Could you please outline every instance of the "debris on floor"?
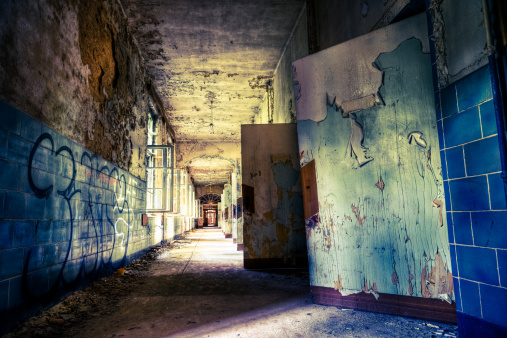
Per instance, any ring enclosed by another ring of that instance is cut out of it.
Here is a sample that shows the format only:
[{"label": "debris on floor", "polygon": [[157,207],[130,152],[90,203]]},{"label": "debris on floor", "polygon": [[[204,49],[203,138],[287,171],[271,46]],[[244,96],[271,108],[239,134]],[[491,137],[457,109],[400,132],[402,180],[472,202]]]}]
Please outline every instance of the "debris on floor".
[{"label": "debris on floor", "polygon": [[242,268],[243,257],[231,240],[226,238],[220,232],[198,231],[186,233],[185,238],[153,247],[142,257],[131,262],[129,266],[116,270],[109,276],[101,279],[81,291],[77,291],[49,310],[20,324],[16,330],[8,334],[3,338],[34,337],[71,337],[75,338],[116,337],[249,337],[441,337],[458,337],[457,326],[330,306],[314,305],[311,300],[308,271],[295,269],[275,270],[246,270]]}]

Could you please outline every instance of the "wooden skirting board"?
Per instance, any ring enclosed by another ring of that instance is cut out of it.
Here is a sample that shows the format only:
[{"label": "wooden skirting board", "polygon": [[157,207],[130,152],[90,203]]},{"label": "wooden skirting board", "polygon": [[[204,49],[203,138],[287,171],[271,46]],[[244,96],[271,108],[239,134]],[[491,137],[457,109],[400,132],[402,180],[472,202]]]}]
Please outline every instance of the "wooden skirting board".
[{"label": "wooden skirting board", "polygon": [[455,324],[457,323],[456,310],[455,304],[450,304],[442,300],[389,294],[380,293],[377,301],[373,294],[363,292],[346,296],[342,296],[340,292],[332,288],[316,286],[310,286],[314,304],[329,305],[360,310],[415,318],[432,321]]}]

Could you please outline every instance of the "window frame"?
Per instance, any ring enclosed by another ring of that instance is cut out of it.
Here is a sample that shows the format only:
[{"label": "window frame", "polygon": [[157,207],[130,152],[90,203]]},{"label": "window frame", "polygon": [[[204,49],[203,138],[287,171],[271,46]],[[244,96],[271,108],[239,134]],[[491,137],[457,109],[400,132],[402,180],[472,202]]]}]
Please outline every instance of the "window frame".
[{"label": "window frame", "polygon": [[[174,208],[173,201],[174,167],[174,145],[147,145],[147,164],[146,168],[147,172],[147,185],[146,189],[147,193],[146,198],[146,212],[173,212]],[[161,167],[156,163],[154,150],[162,150],[162,162]],[[160,207],[155,207],[156,190],[161,190],[162,192]],[[158,187],[159,182],[155,182],[155,172],[160,170],[162,177],[162,186]],[[149,173],[153,171],[153,175]]]}]

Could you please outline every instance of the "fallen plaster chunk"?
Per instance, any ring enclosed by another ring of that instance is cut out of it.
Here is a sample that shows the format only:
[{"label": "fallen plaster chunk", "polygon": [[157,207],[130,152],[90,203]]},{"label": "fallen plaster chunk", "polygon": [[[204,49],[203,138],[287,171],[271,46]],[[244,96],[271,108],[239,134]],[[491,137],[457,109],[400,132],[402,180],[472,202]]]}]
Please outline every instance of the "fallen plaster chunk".
[{"label": "fallen plaster chunk", "polygon": [[452,300],[450,298],[447,293],[443,293],[445,294],[440,294],[439,293],[438,298],[447,302],[450,304],[452,304]]},{"label": "fallen plaster chunk", "polygon": [[373,294],[376,300],[378,300],[379,296],[379,294],[372,289],[369,289],[367,293],[369,293]]},{"label": "fallen plaster chunk", "polygon": [[440,327],[436,325],[429,323],[423,323],[423,325],[430,327],[439,329]]},{"label": "fallen plaster chunk", "polygon": [[356,290],[346,289],[342,289],[341,288],[340,293],[342,296],[346,296],[354,294],[358,294],[362,292],[362,290]]}]

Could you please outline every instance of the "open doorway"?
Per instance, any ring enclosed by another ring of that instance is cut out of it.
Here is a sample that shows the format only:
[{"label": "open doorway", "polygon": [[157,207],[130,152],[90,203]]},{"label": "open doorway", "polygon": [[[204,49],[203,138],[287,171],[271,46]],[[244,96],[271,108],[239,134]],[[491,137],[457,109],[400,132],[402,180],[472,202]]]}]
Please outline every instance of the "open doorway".
[{"label": "open doorway", "polygon": [[220,195],[210,193],[200,197],[202,212],[202,227],[218,227],[219,220],[218,215],[218,206],[221,201]]}]

